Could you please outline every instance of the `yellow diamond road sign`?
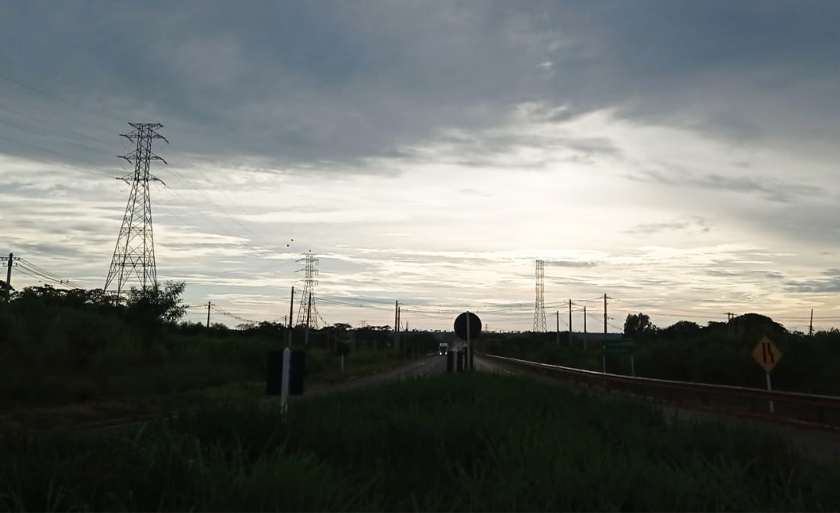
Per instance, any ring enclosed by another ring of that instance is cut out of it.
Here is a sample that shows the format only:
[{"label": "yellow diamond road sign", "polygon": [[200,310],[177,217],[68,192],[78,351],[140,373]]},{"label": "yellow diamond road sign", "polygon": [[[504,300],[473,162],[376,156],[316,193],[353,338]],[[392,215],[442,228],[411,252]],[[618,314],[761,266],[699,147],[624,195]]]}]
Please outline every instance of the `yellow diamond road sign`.
[{"label": "yellow diamond road sign", "polygon": [[762,338],[752,351],[752,356],[765,370],[768,373],[772,372],[775,367],[782,356],[782,353],[776,345],[767,337],[763,336]]}]

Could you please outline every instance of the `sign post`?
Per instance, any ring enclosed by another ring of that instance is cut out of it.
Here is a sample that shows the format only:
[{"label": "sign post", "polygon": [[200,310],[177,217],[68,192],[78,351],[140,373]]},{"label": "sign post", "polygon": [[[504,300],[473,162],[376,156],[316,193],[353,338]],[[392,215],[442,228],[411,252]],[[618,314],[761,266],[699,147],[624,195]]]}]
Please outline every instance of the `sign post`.
[{"label": "sign post", "polygon": [[[767,390],[772,392],[771,379],[771,374],[783,354],[779,348],[765,335],[760,340],[751,353],[753,357],[756,361],[765,371]],[[770,413],[774,413],[774,404],[771,398],[769,402],[769,409]]]},{"label": "sign post", "polygon": [[631,364],[631,372],[634,377],[635,375],[634,353],[635,345],[633,339],[615,339],[613,340],[602,340],[602,373],[606,373],[605,368],[606,356],[624,356],[629,355]]},{"label": "sign post", "polygon": [[461,339],[466,341],[464,359],[465,357],[465,368],[473,369],[474,363],[472,356],[472,340],[480,337],[482,325],[480,318],[473,313],[468,311],[458,315],[454,323],[454,330],[456,335]]},{"label": "sign post", "polygon": [[[466,322],[466,343],[465,362],[465,366],[464,364],[465,369],[471,370],[469,363],[469,355],[471,350],[470,335],[470,322]],[[468,317],[470,315],[469,311],[466,311]]]},{"label": "sign post", "polygon": [[287,347],[283,350],[282,369],[282,374],[281,395],[280,399],[281,409],[284,413],[287,411],[287,401],[289,390],[290,364],[291,356],[291,351],[289,347]]}]

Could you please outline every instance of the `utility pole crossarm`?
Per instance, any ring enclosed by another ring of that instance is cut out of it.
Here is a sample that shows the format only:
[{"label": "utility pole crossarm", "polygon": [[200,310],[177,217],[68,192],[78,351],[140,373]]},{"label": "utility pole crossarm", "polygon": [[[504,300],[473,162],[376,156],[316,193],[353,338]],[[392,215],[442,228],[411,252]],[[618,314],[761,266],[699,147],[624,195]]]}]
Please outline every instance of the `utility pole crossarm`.
[{"label": "utility pole crossarm", "polygon": [[0,257],[0,261],[3,261],[7,262],[7,270],[5,286],[5,294],[4,294],[7,299],[10,298],[12,289],[11,282],[12,269],[16,263],[20,258],[14,256],[14,253],[10,253],[8,257]]}]

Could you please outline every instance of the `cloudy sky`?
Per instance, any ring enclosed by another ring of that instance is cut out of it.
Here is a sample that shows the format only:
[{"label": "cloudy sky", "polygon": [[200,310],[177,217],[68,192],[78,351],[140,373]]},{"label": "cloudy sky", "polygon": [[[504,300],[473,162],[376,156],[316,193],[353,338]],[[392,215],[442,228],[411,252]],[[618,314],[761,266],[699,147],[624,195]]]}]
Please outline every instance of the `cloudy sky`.
[{"label": "cloudy sky", "polygon": [[[836,2],[626,1],[576,2],[545,1],[143,2],[98,1],[53,3],[0,1],[0,253],[13,252],[50,273],[88,287],[103,287],[130,187],[114,178],[133,170],[117,156],[131,151],[127,122],[159,122],[170,144],[157,141],[153,150],[170,164],[154,163],[152,172],[166,183],[151,185],[158,279],[186,281],[188,304],[215,303],[213,320],[235,325],[242,319],[279,320],[288,314],[290,287],[302,288],[301,254],[311,250],[321,261],[316,303],[321,323],[393,324],[393,301],[401,301],[408,328],[448,328],[457,311],[477,310],[490,329],[531,329],[534,318],[534,260],[544,259],[547,325],[567,329],[569,298],[573,301],[573,328],[581,330],[586,305],[589,331],[603,330],[603,294],[609,294],[610,331],[619,330],[628,312],[647,312],[659,327],[681,320],[726,320],[726,313],[768,313],[791,329],[806,330],[812,307],[817,330],[840,325],[840,229],[838,222],[840,135],[840,4]],[[19,288],[39,280],[18,272],[12,282]]]}]

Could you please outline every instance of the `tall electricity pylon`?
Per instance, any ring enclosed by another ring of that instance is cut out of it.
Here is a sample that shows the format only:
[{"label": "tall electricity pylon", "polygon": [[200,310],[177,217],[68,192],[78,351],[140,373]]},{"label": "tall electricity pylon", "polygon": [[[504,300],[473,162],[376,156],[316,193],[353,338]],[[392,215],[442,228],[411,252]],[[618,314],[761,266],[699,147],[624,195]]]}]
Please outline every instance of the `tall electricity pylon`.
[{"label": "tall electricity pylon", "polygon": [[149,181],[163,181],[150,174],[150,162],[154,160],[167,161],[151,152],[152,140],[162,138],[168,145],[168,140],[156,132],[163,126],[158,123],[128,123],[134,130],[127,134],[120,134],[136,144],[135,151],[120,157],[134,164],[134,172],[120,179],[132,186],[104,289],[107,290],[116,279],[116,297],[124,291],[128,282],[135,277],[142,288],[156,285],[156,272]]},{"label": "tall electricity pylon", "polygon": [[318,330],[318,315],[314,297],[314,289],[318,282],[316,278],[318,274],[317,266],[319,262],[311,253],[306,253],[303,259],[298,260],[298,262],[305,262],[304,268],[299,270],[305,272],[304,283],[304,289],[301,297],[297,321],[296,325],[302,325],[311,326]]},{"label": "tall electricity pylon", "polygon": [[535,272],[536,280],[536,293],[534,317],[533,331],[538,332],[546,332],[546,321],[544,301],[544,260],[536,260],[536,268]]}]

